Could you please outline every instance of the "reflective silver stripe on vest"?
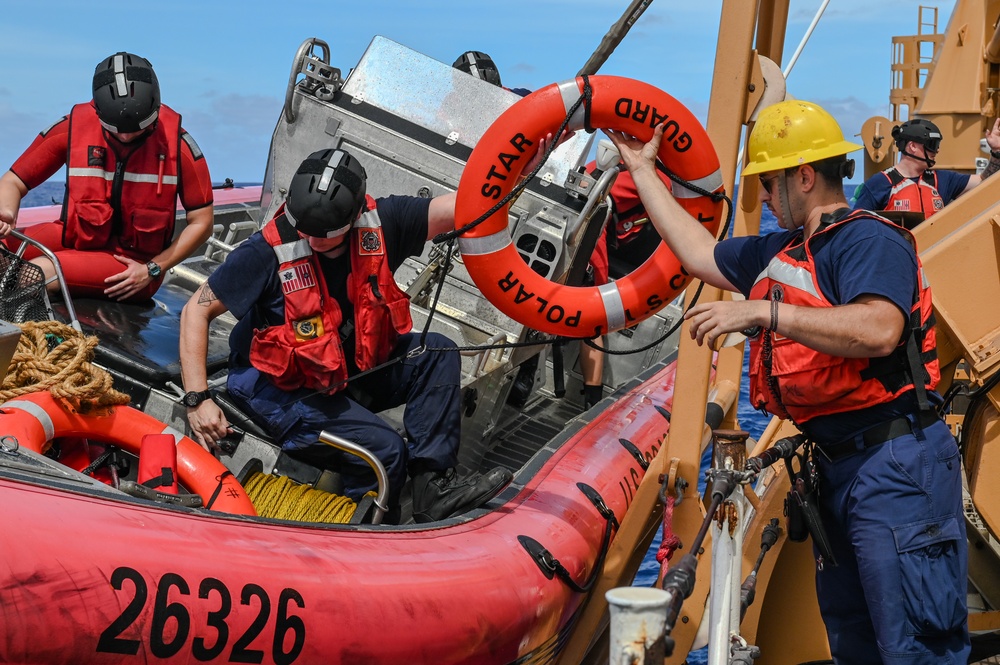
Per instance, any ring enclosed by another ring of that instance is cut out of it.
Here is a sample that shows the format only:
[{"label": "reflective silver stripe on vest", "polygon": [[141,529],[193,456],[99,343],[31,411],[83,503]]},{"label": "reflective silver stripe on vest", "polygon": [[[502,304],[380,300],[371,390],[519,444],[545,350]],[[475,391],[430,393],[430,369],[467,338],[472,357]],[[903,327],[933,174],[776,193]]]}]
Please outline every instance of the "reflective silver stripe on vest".
[{"label": "reflective silver stripe on vest", "polygon": [[178,181],[178,177],[171,175],[165,175],[161,177],[156,174],[139,174],[126,172],[123,177],[125,181],[136,182],[149,183],[153,184],[161,182],[167,185],[176,185]]},{"label": "reflective silver stripe on vest", "polygon": [[[567,114],[580,97],[581,93],[576,78],[557,84]],[[582,103],[574,113],[569,122],[567,129],[571,131],[576,131],[584,128],[585,122],[585,110]]]},{"label": "reflective silver stripe on vest", "polygon": [[99,168],[84,168],[78,167],[68,169],[68,176],[94,177],[109,181],[113,180],[114,174],[113,172],[109,172]]},{"label": "reflective silver stripe on vest", "polygon": [[280,264],[282,264],[306,258],[312,254],[311,248],[307,239],[301,239],[296,241],[279,245],[273,248]]},{"label": "reflective silver stripe on vest", "polygon": [[12,408],[21,410],[33,416],[39,422],[43,429],[46,441],[51,441],[55,435],[54,425],[48,413],[40,406],[30,401],[12,400],[3,404],[4,409]]},{"label": "reflective silver stripe on vest", "polygon": [[918,186],[918,192],[920,187],[927,188],[932,190],[936,189],[934,185],[925,181],[921,177],[916,181],[909,179],[905,179],[895,186],[890,189],[890,198],[911,186]]},{"label": "reflective silver stripe on vest", "polygon": [[492,254],[501,250],[513,243],[508,229],[505,228],[489,236],[477,238],[458,237],[460,253],[468,256],[481,255],[487,255]]},{"label": "reflective silver stripe on vest", "polygon": [[353,226],[364,229],[376,229],[381,227],[381,222],[376,208],[363,213]]},{"label": "reflective silver stripe on vest", "polygon": [[890,191],[890,198],[896,195],[908,187],[917,184],[907,179],[902,181],[897,185],[892,187]]},{"label": "reflective silver stripe on vest", "polygon": [[[124,180],[131,182],[152,183],[150,184],[160,183],[170,185],[175,185],[179,182],[177,176],[169,175],[165,175],[161,177],[157,174],[143,174],[127,172],[123,176]],[[114,172],[107,171],[99,168],[90,168],[78,167],[76,168],[70,168],[68,172],[70,176],[81,177],[91,177],[103,179],[111,182],[114,178]]]},{"label": "reflective silver stripe on vest", "polygon": [[755,284],[767,277],[776,282],[805,292],[819,299],[826,300],[817,291],[810,272],[803,268],[793,266],[775,257],[769,263],[767,267],[755,280]]},{"label": "reflective silver stripe on vest", "polygon": [[[709,192],[713,192],[722,187],[723,182],[722,179],[721,168],[708,176],[691,181],[691,184]],[[674,182],[672,191],[675,198],[682,199],[697,198],[703,196],[680,183]]]},{"label": "reflective silver stripe on vest", "polygon": [[615,283],[611,282],[606,284],[600,285],[598,288],[603,301],[607,322],[608,330],[617,330],[625,327],[627,323],[623,303],[619,289]]}]

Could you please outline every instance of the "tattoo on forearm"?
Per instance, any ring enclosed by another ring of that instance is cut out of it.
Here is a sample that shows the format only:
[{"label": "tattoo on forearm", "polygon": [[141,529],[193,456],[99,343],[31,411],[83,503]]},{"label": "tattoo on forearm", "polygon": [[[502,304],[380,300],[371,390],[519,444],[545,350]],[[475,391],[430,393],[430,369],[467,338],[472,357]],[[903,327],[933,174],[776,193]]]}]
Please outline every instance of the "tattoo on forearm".
[{"label": "tattoo on forearm", "polygon": [[201,286],[199,293],[198,304],[206,306],[211,305],[217,299],[214,293],[207,283]]},{"label": "tattoo on forearm", "polygon": [[981,175],[981,179],[985,180],[987,178],[998,171],[1000,171],[1000,159],[993,157],[992,156]]}]

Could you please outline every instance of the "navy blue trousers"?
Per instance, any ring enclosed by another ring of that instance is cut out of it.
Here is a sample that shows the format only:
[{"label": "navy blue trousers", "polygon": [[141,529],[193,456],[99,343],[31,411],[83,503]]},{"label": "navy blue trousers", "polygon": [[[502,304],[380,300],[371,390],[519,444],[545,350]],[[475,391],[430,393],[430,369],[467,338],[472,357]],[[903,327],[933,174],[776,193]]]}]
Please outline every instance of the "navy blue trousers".
[{"label": "navy blue trousers", "polygon": [[[405,356],[402,360],[351,382],[350,390],[342,390],[332,395],[301,389],[289,392],[277,388],[254,368],[238,368],[230,371],[227,389],[251,413],[265,422],[271,432],[291,456],[321,468],[329,468],[342,474],[345,486],[345,494],[355,500],[377,487],[375,475],[363,460],[319,442],[316,436],[325,430],[365,447],[386,466],[390,486],[389,505],[396,505],[408,471],[415,466],[441,471],[456,466],[461,424],[460,401],[461,360],[457,351],[425,351],[410,358],[406,356],[419,346],[420,334],[412,333],[402,337],[390,357]],[[403,420],[406,439],[375,413],[406,404]],[[455,347],[449,338],[436,333],[428,333],[425,344],[429,348]]]},{"label": "navy blue trousers", "polygon": [[964,521],[960,452],[945,423],[940,422],[831,463],[816,452],[820,476],[820,502],[822,515],[839,567],[826,566],[816,577],[819,603],[835,663],[857,665],[889,663],[900,665],[967,663],[970,647],[967,626],[967,544]]}]

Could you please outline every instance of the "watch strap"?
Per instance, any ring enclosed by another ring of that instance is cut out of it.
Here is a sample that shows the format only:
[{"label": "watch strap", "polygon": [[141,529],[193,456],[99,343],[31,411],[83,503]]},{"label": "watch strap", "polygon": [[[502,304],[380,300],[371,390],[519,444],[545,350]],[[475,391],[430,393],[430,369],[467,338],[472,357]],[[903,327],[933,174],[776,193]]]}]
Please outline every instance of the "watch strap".
[{"label": "watch strap", "polygon": [[179,400],[181,404],[190,407],[194,407],[211,398],[210,390],[207,389],[203,391],[189,391]]}]

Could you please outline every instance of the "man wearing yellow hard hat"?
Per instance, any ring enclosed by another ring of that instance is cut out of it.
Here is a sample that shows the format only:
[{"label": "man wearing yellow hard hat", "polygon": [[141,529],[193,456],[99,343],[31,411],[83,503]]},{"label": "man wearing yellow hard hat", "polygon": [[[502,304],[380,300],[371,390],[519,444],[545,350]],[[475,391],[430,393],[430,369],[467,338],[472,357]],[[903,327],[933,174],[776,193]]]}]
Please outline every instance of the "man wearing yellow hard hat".
[{"label": "man wearing yellow hard hat", "polygon": [[939,377],[930,293],[908,232],[864,210],[850,211],[842,180],[852,175],[854,163],[846,155],[862,147],[846,141],[836,120],[817,104],[791,99],[762,109],[748,141],[749,162],[743,172],[745,186],[759,186],[760,201],[774,212],[781,230],[766,235],[718,241],[675,202],[654,171],[662,127],[647,144],[616,131],[609,132],[633,178],[651,221],[690,274],[714,286],[743,294],[747,299],[696,304],[685,314],[691,335],[701,344],[740,330],[750,337],[750,398],[754,406],[791,421],[808,437],[818,473],[820,511],[829,541],[825,560],[817,573],[817,593],[836,663],[966,663],[969,652],[966,598],[967,546],[965,538],[961,475],[957,443],[933,408],[942,401],[934,389]]}]

